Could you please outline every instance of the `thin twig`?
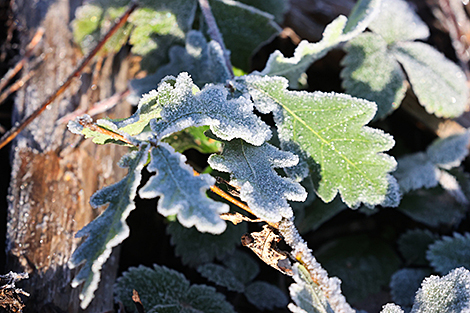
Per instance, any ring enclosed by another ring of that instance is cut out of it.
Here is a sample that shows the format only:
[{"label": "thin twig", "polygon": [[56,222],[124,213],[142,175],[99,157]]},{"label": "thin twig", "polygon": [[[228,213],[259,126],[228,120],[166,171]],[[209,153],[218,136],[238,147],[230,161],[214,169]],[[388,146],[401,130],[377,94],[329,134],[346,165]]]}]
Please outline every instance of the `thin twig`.
[{"label": "thin twig", "polygon": [[76,119],[80,125],[93,131],[110,137],[114,139],[115,140],[121,141],[130,145],[134,146],[134,142],[133,144],[129,139],[120,134],[107,129],[87,119],[83,118]]},{"label": "thin twig", "polygon": [[43,104],[30,115],[24,118],[21,122],[10,129],[0,140],[0,149],[2,148],[12,140],[30,123],[45,110],[49,104],[50,104],[70,86],[74,78],[79,76],[83,70],[107,41],[127,20],[130,14],[134,11],[138,4],[134,3],[123,15],[98,44],[82,61],[78,67],[72,72],[64,83],[50,96],[46,100]]},{"label": "thin twig", "polygon": [[230,73],[232,78],[234,78],[233,68],[230,59],[230,54],[225,46],[223,39],[211,10],[208,0],[199,0],[200,7],[205,19],[208,26],[208,32],[211,39],[217,42],[221,47],[223,49],[226,65]]},{"label": "thin twig", "polygon": [[11,85],[10,84],[9,88],[4,91],[0,94],[0,105],[14,92],[15,92],[26,84],[26,83],[35,73],[35,71],[31,70],[33,71],[30,71],[24,76]]},{"label": "thin twig", "polygon": [[41,40],[42,40],[45,29],[41,27],[39,27],[29,44],[27,45],[25,54],[23,58],[12,68],[8,71],[0,81],[0,90],[3,90],[9,81],[21,70],[28,59],[31,55],[34,49]]}]

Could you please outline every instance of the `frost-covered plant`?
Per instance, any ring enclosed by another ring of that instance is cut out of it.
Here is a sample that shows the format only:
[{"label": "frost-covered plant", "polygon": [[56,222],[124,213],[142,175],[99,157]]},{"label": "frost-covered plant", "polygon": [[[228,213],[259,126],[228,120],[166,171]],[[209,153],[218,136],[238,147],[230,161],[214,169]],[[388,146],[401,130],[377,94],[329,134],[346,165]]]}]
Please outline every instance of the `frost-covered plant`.
[{"label": "frost-covered plant", "polygon": [[[234,240],[246,231],[243,221],[264,223],[262,231],[243,235],[242,243],[253,251],[262,261],[294,279],[289,288],[292,301],[287,307],[293,312],[355,312],[342,296],[339,278],[330,277],[313,255],[294,223],[294,202],[320,203],[321,212],[307,219],[317,226],[345,207],[353,208],[398,207],[402,193],[440,185],[462,203],[467,201],[466,193],[450,170],[459,166],[467,152],[468,133],[436,141],[425,152],[399,159],[399,170],[392,176],[398,162],[385,152],[394,147],[394,139],[382,130],[365,126],[377,115],[377,104],[345,94],[289,90],[304,85],[305,72],[311,64],[339,45],[348,42],[345,73],[353,77],[345,81],[346,90],[367,98],[367,94],[353,91],[351,81],[359,77],[350,68],[356,65],[353,47],[364,46],[367,36],[378,36],[369,42],[384,43],[380,48],[392,49],[378,58],[395,60],[386,62],[393,77],[391,85],[380,79],[379,93],[389,95],[386,99],[369,98],[378,102],[400,102],[403,96],[404,76],[397,62],[403,65],[417,95],[422,88],[435,88],[413,83],[414,75],[426,75],[430,71],[448,83],[446,74],[459,78],[460,72],[455,68],[441,76],[441,70],[420,62],[418,49],[427,52],[426,60],[443,57],[409,40],[426,38],[427,28],[401,0],[360,0],[348,18],[341,15],[326,27],[322,40],[316,43],[302,42],[290,59],[277,50],[271,55],[264,70],[239,77],[234,77],[232,63],[246,71],[249,58],[256,48],[279,30],[273,16],[253,6],[262,4],[256,1],[198,0],[182,0],[169,2],[143,1],[142,6],[130,18],[130,25],[113,39],[117,43],[129,40],[135,52],[144,56],[143,66],[152,58],[154,66],[146,68],[152,74],[143,79],[132,81],[133,99],[139,99],[136,111],[132,116],[120,120],[101,119],[96,121],[85,115],[68,124],[70,131],[92,139],[96,144],[117,144],[129,146],[132,151],[123,157],[119,165],[128,168],[128,174],[122,180],[95,193],[89,201],[93,207],[108,206],[101,215],[81,230],[76,236],[86,237],[69,262],[70,267],[82,266],[72,284],[76,286],[84,283],[80,296],[83,309],[90,303],[100,280],[100,269],[114,248],[130,235],[125,219],[136,206],[133,200],[137,195],[145,199],[158,198],[157,211],[172,221],[167,227],[183,263],[193,267],[209,281],[229,290],[244,294],[248,300],[262,310],[287,305],[288,301],[280,289],[263,281],[254,281],[258,270],[252,258],[232,251]],[[132,309],[132,291],[137,290],[146,312],[233,312],[231,304],[212,287],[192,284],[180,273],[156,264],[153,269],[141,266],[129,269],[116,283],[116,298]],[[318,251],[335,272],[335,261],[331,261],[331,250],[341,254],[362,271],[359,285],[370,292],[379,290],[399,267],[399,258],[379,240],[365,240],[360,236],[332,243],[329,252]],[[122,3],[102,0],[81,7],[74,22],[75,38],[88,45],[106,23],[122,10]],[[468,235],[457,237],[450,244],[441,244],[434,235],[426,233],[421,248],[436,271],[444,275],[441,265],[443,250],[468,245]],[[192,147],[209,154],[209,173],[199,174],[190,166],[182,152]],[[419,292],[413,305],[408,288],[404,296],[397,295],[398,302],[421,313],[435,299],[427,299]],[[391,17],[396,7],[405,10],[402,19],[415,22],[419,30],[406,28],[397,33]],[[438,113],[442,116],[457,115],[466,92],[458,82],[444,90],[459,101],[453,113]],[[229,185],[243,202],[215,187],[217,172],[230,174]],[[423,283],[422,289],[442,290],[444,282],[457,280],[455,273],[439,279],[430,278]],[[207,196],[209,189],[252,215],[247,216],[233,211],[227,203]],[[456,295],[456,301],[465,309],[468,289],[445,290]],[[139,190],[144,166],[152,175]],[[402,312],[397,305],[387,305],[382,312]],[[422,102],[430,112],[441,112],[424,98]],[[274,0],[261,9],[272,9],[284,1]],[[393,275],[395,284],[402,284],[403,271]],[[446,266],[462,266],[452,255]],[[283,251],[277,245],[282,239],[292,251]],[[274,123],[270,126],[260,116],[272,115]],[[374,71],[373,66],[364,62],[360,71]],[[360,83],[376,88],[369,77]],[[355,249],[353,255],[347,255],[348,247]],[[450,149],[457,150],[449,156],[444,152]],[[419,277],[408,284],[416,287]],[[114,52],[117,48],[110,45],[107,49]],[[367,26],[373,32],[363,33]],[[308,215],[299,208],[296,213]]]}]

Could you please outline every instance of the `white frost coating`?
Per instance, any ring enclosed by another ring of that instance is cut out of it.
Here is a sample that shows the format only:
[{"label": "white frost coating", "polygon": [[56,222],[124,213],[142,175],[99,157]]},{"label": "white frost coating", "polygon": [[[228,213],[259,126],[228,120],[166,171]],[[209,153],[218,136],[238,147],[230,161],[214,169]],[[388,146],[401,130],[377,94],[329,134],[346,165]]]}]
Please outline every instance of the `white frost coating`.
[{"label": "white frost coating", "polygon": [[400,306],[396,305],[397,304],[388,303],[382,307],[382,309],[380,313],[404,313]]},{"label": "white frost coating", "polygon": [[103,265],[109,257],[113,248],[121,243],[129,234],[129,228],[125,222],[129,214],[135,207],[134,198],[141,179],[141,171],[147,160],[148,146],[143,146],[139,152],[131,153],[134,158],[132,163],[128,156],[126,163],[130,166],[128,175],[122,180],[110,186],[104,188],[95,193],[90,200],[90,204],[95,207],[110,203],[107,209],[93,221],[77,232],[76,237],[82,237],[88,235],[84,242],[76,249],[68,263],[69,268],[74,268],[85,262],[85,264],[80,270],[70,285],[75,288],[84,281],[85,283],[79,297],[81,301],[80,305],[82,309],[86,308],[92,300],[96,289],[100,280],[100,271]]},{"label": "white frost coating", "polygon": [[346,301],[345,297],[342,295],[340,287],[340,281],[337,277],[329,278],[327,273],[316,260],[312,254],[306,243],[300,235],[293,222],[293,218],[290,219],[282,219],[279,225],[279,230],[285,241],[293,250],[292,250],[291,254],[296,257],[301,256],[304,265],[310,274],[313,281],[317,283],[326,296],[331,307],[335,313],[356,313]]},{"label": "white frost coating", "polygon": [[201,91],[193,95],[193,89],[194,85],[190,77],[187,73],[182,73],[177,77],[174,86],[165,82],[158,86],[159,100],[163,107],[161,112],[162,120],[152,120],[151,127],[158,135],[158,140],[191,126],[196,126],[209,125],[214,133],[220,138],[226,140],[231,140],[235,138],[241,138],[250,143],[259,146],[271,137],[271,132],[268,126],[257,116],[253,112],[253,103],[244,97],[237,98],[228,100],[228,91],[222,85],[208,85]]},{"label": "white frost coating", "polygon": [[470,312],[470,271],[462,267],[452,270],[449,274],[441,278],[438,276],[430,276],[423,281],[422,286],[418,291],[415,298],[415,302],[410,313],[444,312],[466,313]]},{"label": "white frost coating", "polygon": [[171,146],[165,143],[160,143],[158,147],[151,150],[151,161],[147,169],[152,172],[156,172],[156,175],[151,177],[147,183],[140,189],[139,194],[142,198],[151,198],[160,197],[157,207],[158,212],[165,216],[176,215],[180,223],[187,228],[194,226],[201,232],[208,232],[214,234],[219,234],[225,231],[226,227],[226,223],[218,216],[229,211],[229,205],[214,201],[206,196],[206,192],[210,187],[215,184],[215,179],[206,173],[198,176],[194,176],[192,168],[185,163],[186,157],[179,153],[175,152]]},{"label": "white frost coating", "polygon": [[89,123],[93,123],[93,119],[87,114],[85,114],[83,115],[75,118],[77,119],[73,120],[72,120],[68,122],[67,126],[70,132],[75,133],[73,134],[83,135],[82,132],[84,128],[80,123],[80,122],[88,124]]},{"label": "white frost coating", "polygon": [[431,161],[430,163],[428,156],[421,152],[416,153],[405,156],[398,159],[398,167],[394,174],[397,179],[401,189],[404,193],[421,188],[431,188],[437,186],[439,177],[439,171]]},{"label": "white frost coating", "polygon": [[84,128],[83,126],[79,124],[76,120],[72,120],[68,122],[67,127],[69,131],[75,134],[82,135],[83,135],[82,132]]}]

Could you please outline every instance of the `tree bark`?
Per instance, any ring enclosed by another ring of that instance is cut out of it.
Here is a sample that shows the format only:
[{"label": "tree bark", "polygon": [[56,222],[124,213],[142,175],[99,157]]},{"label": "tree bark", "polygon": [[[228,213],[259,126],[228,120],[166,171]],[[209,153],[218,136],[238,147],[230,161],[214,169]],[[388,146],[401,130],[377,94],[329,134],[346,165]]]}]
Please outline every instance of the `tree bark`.
[{"label": "tree bark", "polygon": [[[73,83],[71,87],[19,135],[12,146],[12,169],[9,199],[7,234],[7,270],[29,273],[30,277],[20,286],[32,295],[25,302],[25,312],[79,312],[79,288],[71,289],[70,283],[76,273],[67,267],[68,260],[81,240],[74,237],[76,232],[98,215],[103,209],[93,210],[87,201],[96,190],[121,179],[126,173],[115,164],[127,149],[115,146],[98,146],[68,132],[65,124],[58,123],[59,118],[79,107],[85,108],[126,88],[128,70],[127,53],[123,50],[115,56],[109,56],[103,59],[103,66],[99,74],[91,68]],[[19,26],[21,46],[25,48],[38,26],[45,27],[45,36],[35,55],[44,55],[46,59],[37,66],[35,75],[17,95],[13,116],[13,123],[28,115],[45,100],[73,70],[82,57],[81,52],[73,45],[70,23],[74,16],[75,9],[82,3],[78,0],[46,0],[40,1],[16,0],[13,9]],[[102,270],[102,279],[94,300],[84,312],[104,312],[113,308],[113,288],[118,262],[117,256],[114,252]],[[127,117],[130,113],[130,106],[118,105],[114,110],[105,114],[112,117]],[[32,58],[25,66],[24,73],[34,67],[37,59]]]}]

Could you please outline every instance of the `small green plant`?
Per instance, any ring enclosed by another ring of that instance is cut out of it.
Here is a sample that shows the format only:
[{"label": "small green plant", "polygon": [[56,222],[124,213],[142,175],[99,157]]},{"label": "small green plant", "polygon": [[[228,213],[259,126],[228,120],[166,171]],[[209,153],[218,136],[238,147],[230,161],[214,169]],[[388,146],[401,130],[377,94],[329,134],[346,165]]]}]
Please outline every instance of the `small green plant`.
[{"label": "small green plant", "polygon": [[[136,53],[144,55],[143,66],[153,74],[131,83],[138,106],[133,116],[119,120],[104,119],[95,121],[85,115],[69,123],[70,131],[92,139],[96,144],[126,144],[131,150],[118,165],[128,168],[128,175],[117,183],[96,192],[90,200],[92,207],[109,206],[100,216],[80,231],[77,236],[86,237],[69,262],[70,267],[82,266],[72,285],[84,284],[80,297],[83,309],[89,304],[99,283],[101,267],[115,247],[130,235],[125,219],[135,207],[134,198],[158,198],[157,211],[172,221],[167,227],[183,263],[193,267],[210,282],[244,295],[250,303],[263,310],[286,306],[289,300],[278,287],[263,281],[254,281],[259,270],[252,258],[233,250],[246,228],[243,222],[264,222],[263,231],[243,235],[242,242],[267,264],[294,278],[289,290],[292,301],[287,307],[293,312],[355,312],[341,292],[339,278],[330,277],[313,255],[298,230],[305,232],[313,229],[347,207],[372,212],[391,206],[428,225],[443,224],[450,215],[454,226],[465,216],[469,181],[460,164],[467,154],[468,132],[437,140],[424,151],[395,158],[385,153],[395,145],[393,137],[379,129],[366,126],[372,119],[383,119],[402,101],[406,89],[404,69],[414,91],[429,113],[447,117],[460,115],[464,110],[468,96],[464,73],[427,44],[411,41],[428,37],[428,28],[403,0],[360,0],[349,17],[340,16],[326,27],[322,40],[317,43],[301,42],[290,59],[277,50],[271,55],[264,70],[235,78],[231,64],[247,71],[249,57],[258,46],[280,30],[273,16],[254,7],[256,1],[200,1],[145,2],[130,18],[130,22],[106,49],[113,51],[128,39]],[[336,240],[316,254],[322,263],[345,281],[344,288],[352,299],[377,291],[391,279],[391,293],[396,303],[415,312],[427,312],[438,302],[444,312],[460,312],[470,309],[469,271],[470,239],[468,234],[442,238],[426,230],[412,230],[399,237],[398,246],[406,265],[399,270],[400,260],[396,253],[379,241],[360,236]],[[116,283],[116,298],[132,311],[132,291],[137,290],[146,312],[234,312],[232,305],[213,287],[190,283],[182,274],[162,266],[130,268]],[[305,84],[305,70],[332,49],[341,46],[347,51],[342,75],[347,94],[299,91],[291,90]],[[98,1],[79,8],[74,25],[76,39],[87,47],[105,23],[123,11],[122,3]],[[181,152],[193,147],[210,155],[205,174],[195,172]],[[429,214],[423,202],[442,195],[455,199],[449,213]],[[229,173],[231,185],[245,205],[215,186],[217,173]],[[254,216],[242,215],[227,203],[207,196],[210,189]],[[399,306],[388,304],[381,312],[404,312]],[[152,176],[139,190],[145,166]],[[278,8],[284,1],[269,1],[263,8]],[[289,252],[280,249],[276,244],[283,239],[289,247]],[[260,116],[272,115],[274,123],[269,126]],[[343,264],[346,258],[355,270],[347,270]],[[434,271],[446,276],[425,278]],[[301,217],[295,225],[294,213]],[[415,204],[406,206],[407,198]]]}]

